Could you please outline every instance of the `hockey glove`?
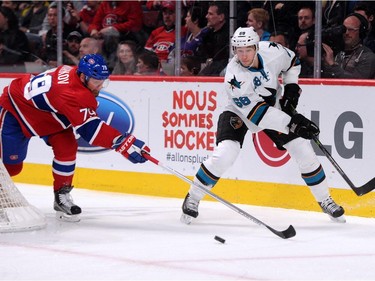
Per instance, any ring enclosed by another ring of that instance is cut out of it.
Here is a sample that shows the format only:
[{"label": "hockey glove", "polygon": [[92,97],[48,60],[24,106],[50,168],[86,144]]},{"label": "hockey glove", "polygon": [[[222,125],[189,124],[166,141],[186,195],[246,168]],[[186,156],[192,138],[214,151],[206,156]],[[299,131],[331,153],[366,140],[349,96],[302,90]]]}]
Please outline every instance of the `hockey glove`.
[{"label": "hockey glove", "polygon": [[294,84],[288,84],[284,86],[284,92],[283,97],[279,100],[280,104],[282,111],[283,111],[289,115],[292,116],[295,112],[296,106],[297,108],[299,98],[302,91],[301,89],[298,85],[293,83]]},{"label": "hockey glove", "polygon": [[118,139],[113,147],[116,151],[120,153],[126,158],[133,163],[143,163],[147,161],[147,159],[142,156],[142,152],[150,153],[150,150],[148,146],[146,146],[144,142],[135,138],[133,135],[128,135],[126,136],[122,136]]},{"label": "hockey glove", "polygon": [[311,139],[315,136],[319,135],[320,131],[317,125],[302,115],[300,114],[296,114],[294,115],[293,115],[290,122],[288,126],[290,129],[290,131],[300,137],[307,139]]}]

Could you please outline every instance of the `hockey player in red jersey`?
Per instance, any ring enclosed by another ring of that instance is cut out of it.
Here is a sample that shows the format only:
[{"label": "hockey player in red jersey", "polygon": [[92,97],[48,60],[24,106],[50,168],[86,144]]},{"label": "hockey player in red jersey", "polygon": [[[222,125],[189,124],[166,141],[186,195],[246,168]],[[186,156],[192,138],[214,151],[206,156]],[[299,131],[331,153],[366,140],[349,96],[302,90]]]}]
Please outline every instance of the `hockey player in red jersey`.
[{"label": "hockey player in red jersey", "polygon": [[78,67],[63,65],[35,76],[29,75],[14,80],[5,88],[0,98],[0,123],[1,145],[0,155],[10,175],[15,176],[21,172],[26,155],[30,138],[34,136],[42,137],[53,150],[54,157],[52,167],[54,181],[53,185],[55,197],[54,206],[59,218],[72,221],[78,221],[81,208],[74,203],[70,194],[75,169],[76,157],[78,146],[75,136],[74,131],[92,145],[115,149],[133,163],[142,163],[147,160],[141,155],[142,151],[150,152],[144,142],[129,134],[122,135],[118,130],[108,125],[98,117],[96,110],[98,106],[96,97],[108,81],[109,71],[106,63],[101,55],[95,54],[84,55],[80,61]]}]

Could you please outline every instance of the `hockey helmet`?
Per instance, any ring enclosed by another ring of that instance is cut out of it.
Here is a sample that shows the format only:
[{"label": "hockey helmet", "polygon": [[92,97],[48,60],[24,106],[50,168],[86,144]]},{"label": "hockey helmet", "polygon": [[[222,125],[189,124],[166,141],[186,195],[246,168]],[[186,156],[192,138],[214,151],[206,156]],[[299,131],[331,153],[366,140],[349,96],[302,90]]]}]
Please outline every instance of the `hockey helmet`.
[{"label": "hockey helmet", "polygon": [[231,40],[232,47],[233,51],[234,51],[236,47],[244,47],[251,46],[255,45],[257,51],[258,49],[258,44],[260,40],[259,36],[253,27],[239,27],[234,33]]},{"label": "hockey helmet", "polygon": [[78,69],[78,73],[82,73],[86,76],[86,80],[93,78],[99,80],[103,80],[108,79],[109,75],[109,70],[107,65],[104,59],[101,55],[97,54],[88,54],[81,58],[79,62]]}]

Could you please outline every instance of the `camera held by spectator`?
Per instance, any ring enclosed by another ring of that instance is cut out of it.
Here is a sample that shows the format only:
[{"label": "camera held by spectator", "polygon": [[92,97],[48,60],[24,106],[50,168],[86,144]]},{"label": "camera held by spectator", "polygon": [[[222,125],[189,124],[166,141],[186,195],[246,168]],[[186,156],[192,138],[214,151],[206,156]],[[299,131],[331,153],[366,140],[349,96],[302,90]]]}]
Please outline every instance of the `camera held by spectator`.
[{"label": "camera held by spectator", "polygon": [[[322,30],[322,36],[321,34],[322,42],[328,45],[332,48],[332,49],[335,55],[344,49],[344,44],[343,35],[346,31],[346,27],[343,25],[338,25],[340,26],[330,27]],[[315,43],[314,32],[311,32],[306,40],[307,54],[312,57],[314,56],[314,47]],[[324,54],[324,50],[321,46],[321,53]]]}]

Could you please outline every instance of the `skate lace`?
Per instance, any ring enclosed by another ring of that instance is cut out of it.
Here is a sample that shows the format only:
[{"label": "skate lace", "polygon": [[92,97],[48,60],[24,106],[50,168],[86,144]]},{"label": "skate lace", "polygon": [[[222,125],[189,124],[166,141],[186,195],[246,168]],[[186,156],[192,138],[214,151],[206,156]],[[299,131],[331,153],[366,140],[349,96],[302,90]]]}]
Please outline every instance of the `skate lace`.
[{"label": "skate lace", "polygon": [[63,193],[58,195],[60,203],[63,205],[70,207],[72,207],[74,205],[72,197],[69,193]]},{"label": "skate lace", "polygon": [[321,206],[326,210],[332,214],[340,208],[340,206],[335,203],[332,199],[333,198],[329,197],[328,198],[321,202]]},{"label": "skate lace", "polygon": [[188,209],[195,211],[199,210],[198,209],[198,203],[199,205],[198,201],[193,200],[190,196],[189,197],[186,201],[186,205]]}]

